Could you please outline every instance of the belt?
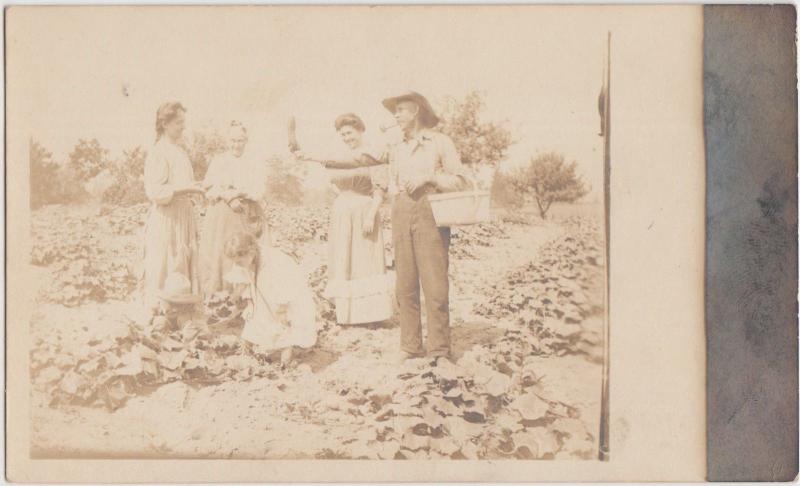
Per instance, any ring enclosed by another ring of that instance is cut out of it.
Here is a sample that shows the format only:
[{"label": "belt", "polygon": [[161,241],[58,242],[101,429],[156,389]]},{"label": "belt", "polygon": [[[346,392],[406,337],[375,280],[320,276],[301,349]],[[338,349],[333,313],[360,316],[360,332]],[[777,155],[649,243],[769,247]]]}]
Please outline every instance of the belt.
[{"label": "belt", "polygon": [[405,194],[409,197],[415,200],[427,195],[432,194],[437,192],[436,188],[431,185],[426,185],[409,194],[405,189],[400,189],[397,194]]}]

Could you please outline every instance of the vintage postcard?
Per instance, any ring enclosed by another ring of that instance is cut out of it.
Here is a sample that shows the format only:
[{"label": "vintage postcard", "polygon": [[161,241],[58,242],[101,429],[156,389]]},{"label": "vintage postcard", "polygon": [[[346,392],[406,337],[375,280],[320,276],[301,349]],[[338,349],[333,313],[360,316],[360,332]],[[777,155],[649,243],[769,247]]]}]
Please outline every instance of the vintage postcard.
[{"label": "vintage postcard", "polygon": [[702,16],[701,7],[269,7],[13,7],[6,11],[8,202],[8,477],[20,481],[105,481],[657,480],[702,479],[705,475],[702,262],[703,251]]}]

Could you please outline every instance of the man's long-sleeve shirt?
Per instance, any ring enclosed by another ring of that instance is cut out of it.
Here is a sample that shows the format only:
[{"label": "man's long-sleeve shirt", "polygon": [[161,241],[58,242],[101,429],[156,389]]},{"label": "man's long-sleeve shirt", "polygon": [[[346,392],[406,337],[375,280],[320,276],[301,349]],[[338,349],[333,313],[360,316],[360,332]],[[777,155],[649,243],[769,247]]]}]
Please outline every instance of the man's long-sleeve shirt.
[{"label": "man's long-sleeve shirt", "polygon": [[389,192],[393,194],[404,191],[406,182],[420,176],[437,176],[437,186],[439,190],[445,192],[463,190],[466,184],[466,169],[461,160],[453,141],[446,135],[426,128],[392,146],[389,152],[390,175],[389,182]]}]

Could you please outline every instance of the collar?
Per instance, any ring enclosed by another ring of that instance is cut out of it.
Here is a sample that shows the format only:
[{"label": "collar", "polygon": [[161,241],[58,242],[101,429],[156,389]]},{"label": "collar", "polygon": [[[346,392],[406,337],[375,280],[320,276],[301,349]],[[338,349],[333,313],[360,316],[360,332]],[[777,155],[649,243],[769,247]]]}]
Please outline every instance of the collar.
[{"label": "collar", "polygon": [[423,128],[422,130],[417,131],[415,135],[411,136],[404,134],[404,142],[416,141],[416,142],[420,143],[424,141],[429,141],[433,139],[434,133],[431,129],[427,128]]}]

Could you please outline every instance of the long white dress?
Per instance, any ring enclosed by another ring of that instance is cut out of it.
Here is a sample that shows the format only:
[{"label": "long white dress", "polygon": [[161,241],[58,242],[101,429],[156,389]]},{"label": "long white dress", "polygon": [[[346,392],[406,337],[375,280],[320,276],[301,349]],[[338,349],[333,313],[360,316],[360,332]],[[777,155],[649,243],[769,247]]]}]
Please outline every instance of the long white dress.
[{"label": "long white dress", "polygon": [[[261,204],[266,188],[266,171],[264,164],[247,152],[237,158],[228,151],[214,158],[211,163],[204,179],[204,185],[208,188],[207,199],[209,204],[202,226],[199,256],[200,285],[204,295],[207,297],[216,292],[224,289],[223,275],[234,265],[224,254],[225,243],[234,235],[241,232],[253,232],[253,228],[248,223],[248,216],[262,219],[261,231],[268,234],[268,227],[264,222]],[[235,212],[218,194],[228,189],[232,189],[247,194],[243,202],[246,210],[240,213]]]},{"label": "long white dress", "polygon": [[246,285],[244,295],[250,302],[244,313],[245,325],[241,335],[242,338],[259,346],[264,350],[277,350],[292,346],[308,348],[316,343],[319,326],[316,320],[316,309],[312,292],[308,286],[301,268],[287,255],[272,246],[268,239],[263,238],[259,240],[259,256],[253,268],[244,268],[236,264],[226,273],[225,280],[232,285]]},{"label": "long white dress", "polygon": [[[204,280],[208,289],[217,288],[217,275],[221,275],[223,287],[233,288],[237,285],[244,285],[246,289],[243,295],[251,301],[244,313],[245,323],[241,338],[260,346],[264,350],[275,350],[293,346],[308,348],[316,343],[319,326],[316,317],[316,305],[312,292],[307,283],[307,276],[299,265],[287,255],[272,245],[271,234],[267,222],[262,220],[261,234],[257,235],[258,249],[258,258],[253,268],[244,268],[227,259],[223,254],[225,242],[237,231],[247,227],[241,214],[233,212],[224,201],[216,201],[209,209],[203,226],[202,247]],[[213,161],[205,178],[205,183],[222,189],[230,187],[246,193],[250,204],[259,205],[258,216],[264,217],[262,205],[268,174],[264,162],[247,152],[238,159],[227,152]]]},{"label": "long white dress", "polygon": [[[328,259],[328,282],[325,292],[326,297],[332,300],[335,306],[337,323],[341,325],[361,324],[388,320],[393,312],[391,285],[386,271],[384,241],[379,214],[374,214],[373,232],[364,236],[362,229],[363,223],[373,203],[372,194],[377,189],[386,190],[388,168],[385,164],[345,171],[329,170],[332,183],[339,192],[332,206],[330,215]],[[383,152],[369,145],[350,151],[349,155],[354,158],[366,154],[377,160],[383,158]]]},{"label": "long white dress", "polygon": [[185,151],[170,141],[164,136],[150,150],[145,161],[144,176],[146,194],[152,204],[147,218],[145,230],[143,287],[145,304],[151,310],[158,305],[158,293],[162,289],[168,273],[175,271],[182,273],[190,280],[192,293],[199,293],[198,268],[197,226],[193,209],[193,204],[189,196],[175,194],[176,188],[189,186],[195,179],[191,163]]}]

